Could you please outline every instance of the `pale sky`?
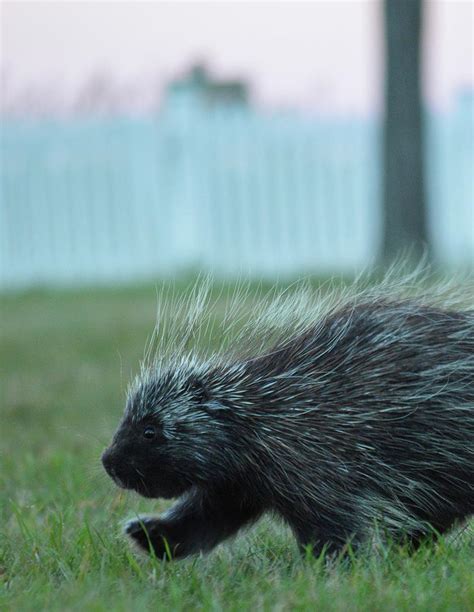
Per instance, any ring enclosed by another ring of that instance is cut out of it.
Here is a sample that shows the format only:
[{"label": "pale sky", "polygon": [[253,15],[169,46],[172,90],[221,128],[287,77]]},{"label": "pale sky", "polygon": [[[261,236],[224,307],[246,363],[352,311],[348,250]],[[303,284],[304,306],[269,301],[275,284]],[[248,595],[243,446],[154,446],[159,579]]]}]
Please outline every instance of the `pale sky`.
[{"label": "pale sky", "polygon": [[[275,106],[292,106],[339,113],[371,113],[381,108],[383,68],[382,7],[380,0],[320,0],[311,2],[138,2],[3,2],[1,6],[1,62],[3,77],[11,91],[18,91],[35,84],[54,88],[72,97],[92,74],[107,73],[120,83],[136,88],[143,100],[171,77],[182,71],[198,58],[205,59],[214,74],[224,77],[246,77],[251,83],[255,102]],[[474,87],[473,50],[473,2],[469,0],[426,0],[424,50],[424,90],[430,105],[440,108],[448,106],[456,92],[462,87]]]}]

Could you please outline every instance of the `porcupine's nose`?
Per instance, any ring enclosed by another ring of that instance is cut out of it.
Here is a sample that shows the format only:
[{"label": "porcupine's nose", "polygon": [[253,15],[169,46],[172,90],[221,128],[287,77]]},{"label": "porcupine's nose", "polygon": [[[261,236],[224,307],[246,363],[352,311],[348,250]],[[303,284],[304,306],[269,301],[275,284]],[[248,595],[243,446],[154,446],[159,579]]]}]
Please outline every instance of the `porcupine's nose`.
[{"label": "porcupine's nose", "polygon": [[110,447],[103,452],[101,459],[104,468],[109,475],[113,478],[115,477],[115,472],[113,468],[113,462],[112,453]]},{"label": "porcupine's nose", "polygon": [[122,468],[117,460],[117,455],[116,450],[113,446],[105,450],[101,457],[102,463],[107,473],[117,485],[121,488],[128,488],[127,484],[128,480],[127,474],[123,474],[123,465]]}]

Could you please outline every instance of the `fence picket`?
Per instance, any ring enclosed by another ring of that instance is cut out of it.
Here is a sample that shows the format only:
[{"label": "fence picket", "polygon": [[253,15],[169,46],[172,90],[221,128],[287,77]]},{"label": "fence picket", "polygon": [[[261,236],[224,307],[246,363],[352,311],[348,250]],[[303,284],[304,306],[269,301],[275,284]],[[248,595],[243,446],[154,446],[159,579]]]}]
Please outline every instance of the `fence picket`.
[{"label": "fence picket", "polygon": [[[212,270],[223,277],[247,273],[257,276],[350,270],[373,261],[379,247],[381,220],[380,157],[379,124],[375,121],[352,120],[324,123],[318,119],[284,114],[266,115],[243,108],[197,109],[183,100],[178,108],[154,118],[86,120],[81,122],[32,124],[4,123],[1,145],[0,238],[0,288],[39,284],[112,282],[172,274],[192,266]],[[440,261],[471,264],[474,260],[474,188],[472,170],[474,163],[473,126],[464,107],[446,116],[429,117],[426,148],[431,232]]]}]

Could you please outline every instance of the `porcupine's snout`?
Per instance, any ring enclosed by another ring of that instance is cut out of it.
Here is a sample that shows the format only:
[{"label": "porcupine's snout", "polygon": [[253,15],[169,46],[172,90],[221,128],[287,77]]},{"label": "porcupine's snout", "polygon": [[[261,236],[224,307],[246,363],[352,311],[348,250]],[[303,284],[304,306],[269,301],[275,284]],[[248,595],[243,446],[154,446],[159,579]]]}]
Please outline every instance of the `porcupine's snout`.
[{"label": "porcupine's snout", "polygon": [[127,483],[127,479],[126,474],[120,472],[124,470],[120,470],[118,466],[118,460],[116,451],[112,445],[104,451],[101,458],[102,463],[104,468],[107,473],[119,487],[124,488],[128,488]]}]

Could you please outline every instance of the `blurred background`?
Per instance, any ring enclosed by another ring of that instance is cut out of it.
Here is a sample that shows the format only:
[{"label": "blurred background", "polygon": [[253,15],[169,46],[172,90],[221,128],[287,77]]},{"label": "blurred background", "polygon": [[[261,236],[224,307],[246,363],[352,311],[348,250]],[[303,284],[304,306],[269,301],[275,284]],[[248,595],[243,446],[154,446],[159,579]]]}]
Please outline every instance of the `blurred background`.
[{"label": "blurred background", "polygon": [[470,1],[412,0],[327,1],[302,3],[120,2],[4,2],[1,6],[1,102],[0,285],[1,289],[129,283],[211,270],[216,277],[268,279],[314,274],[350,273],[380,262],[386,263],[407,249],[415,259],[423,252],[441,267],[472,267],[474,260],[474,130],[473,5]]},{"label": "blurred background", "polygon": [[[424,254],[439,271],[474,270],[474,92],[472,2],[429,0],[326,1],[304,2],[4,2],[0,4],[0,421],[0,581],[18,600],[4,610],[141,609],[196,609],[202,582],[210,594],[203,608],[246,609],[240,570],[252,577],[252,564],[281,605],[281,590],[272,574],[277,557],[282,557],[290,610],[295,601],[295,572],[287,567],[288,534],[260,525],[255,534],[267,547],[242,544],[242,552],[208,574],[156,574],[152,589],[143,589],[149,574],[140,569],[118,535],[124,517],[161,510],[168,504],[120,492],[101,468],[100,456],[119,420],[128,381],[137,368],[156,321],[158,303],[178,325],[180,314],[165,305],[168,298],[180,298],[199,273],[211,272],[216,280],[212,295],[217,304],[200,349],[211,352],[223,346],[219,325],[227,320],[225,299],[237,293],[235,279],[250,281],[239,305],[251,318],[257,297],[275,284],[294,287],[293,279],[307,275],[324,293],[329,275],[348,280],[364,267],[387,265],[403,252],[415,262]],[[472,553],[463,558],[439,557],[461,571],[443,582],[444,602],[468,592]],[[368,608],[366,577],[358,600],[351,574],[348,587],[332,580],[321,610],[343,596]],[[421,574],[409,578],[400,571],[400,606],[407,606],[407,585],[413,584],[412,601],[429,601]],[[395,605],[393,583],[381,584],[377,574],[372,592],[389,594],[389,603],[373,603],[378,610]],[[234,580],[228,606],[219,599],[223,573]],[[263,588],[250,579],[248,590],[258,599],[251,609],[261,609]],[[304,593],[317,592],[308,581]],[[265,556],[272,568],[262,572]],[[223,344],[233,342],[228,331]]]}]

